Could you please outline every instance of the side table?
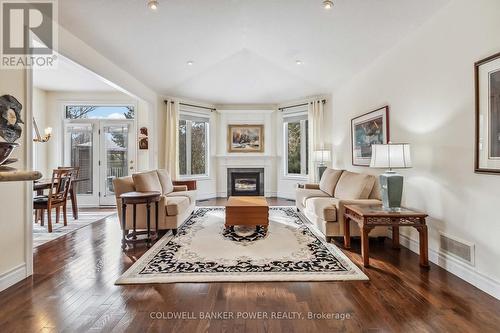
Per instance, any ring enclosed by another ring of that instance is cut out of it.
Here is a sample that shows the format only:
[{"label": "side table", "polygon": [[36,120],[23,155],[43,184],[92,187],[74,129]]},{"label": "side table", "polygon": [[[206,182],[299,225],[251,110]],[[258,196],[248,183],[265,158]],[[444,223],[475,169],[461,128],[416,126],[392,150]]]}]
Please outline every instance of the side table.
[{"label": "side table", "polygon": [[381,226],[388,226],[392,227],[393,235],[393,248],[399,248],[399,227],[404,226],[415,227],[419,231],[420,254],[420,265],[424,267],[429,267],[428,256],[428,232],[426,222],[426,214],[403,208],[397,211],[385,211],[381,205],[346,205],[344,216],[344,244],[345,248],[350,248],[350,221],[356,222],[361,231],[361,249],[364,267],[369,267],[369,233],[373,228]]},{"label": "side table", "polygon": [[[151,247],[151,241],[157,240],[158,234],[158,203],[161,197],[161,192],[125,192],[120,197],[122,201],[122,227],[123,231],[122,242],[122,249],[124,250],[128,244],[134,244],[140,242],[146,242],[147,247]],[[147,231],[136,231],[136,205],[145,203],[147,214]],[[133,233],[127,233],[126,226],[126,213],[127,205],[133,205]],[[156,219],[155,224],[155,231],[151,232],[150,213],[151,203],[155,203],[155,215]],[[138,238],[137,235],[146,235],[146,238]]]}]

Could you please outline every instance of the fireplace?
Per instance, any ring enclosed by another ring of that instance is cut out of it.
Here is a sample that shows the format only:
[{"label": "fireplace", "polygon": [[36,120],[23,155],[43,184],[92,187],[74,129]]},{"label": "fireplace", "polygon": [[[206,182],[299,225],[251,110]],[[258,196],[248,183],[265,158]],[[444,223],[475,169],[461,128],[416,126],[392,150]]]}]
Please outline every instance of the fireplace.
[{"label": "fireplace", "polygon": [[237,168],[239,169],[231,168],[227,170],[228,180],[228,196],[264,196],[264,169]]}]

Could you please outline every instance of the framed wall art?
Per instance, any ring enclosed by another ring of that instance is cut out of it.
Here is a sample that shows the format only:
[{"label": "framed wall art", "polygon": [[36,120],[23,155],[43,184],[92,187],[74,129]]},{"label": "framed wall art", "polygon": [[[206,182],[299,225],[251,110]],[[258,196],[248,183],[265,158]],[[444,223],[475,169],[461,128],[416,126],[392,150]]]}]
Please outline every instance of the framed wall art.
[{"label": "framed wall art", "polygon": [[233,153],[260,153],[264,152],[264,125],[228,125],[228,138],[227,142],[228,152]]},{"label": "framed wall art", "polygon": [[476,112],[475,123],[476,127],[475,148],[475,171],[479,173],[485,173],[500,174],[500,53],[479,61],[475,65],[475,92]]},{"label": "framed wall art", "polygon": [[141,127],[139,133],[139,149],[142,150],[148,150],[149,146],[148,137],[148,129],[145,127]]},{"label": "framed wall art", "polygon": [[372,153],[372,144],[387,144],[389,141],[389,109],[388,105],[357,117],[351,120],[352,164],[356,166],[369,166],[370,164]]}]

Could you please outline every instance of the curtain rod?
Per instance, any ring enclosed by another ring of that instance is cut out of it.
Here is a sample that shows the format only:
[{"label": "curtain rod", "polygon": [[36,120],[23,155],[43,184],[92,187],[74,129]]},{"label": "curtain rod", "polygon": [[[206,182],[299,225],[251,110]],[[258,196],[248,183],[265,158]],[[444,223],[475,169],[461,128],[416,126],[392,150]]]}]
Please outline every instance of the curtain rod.
[{"label": "curtain rod", "polygon": [[[180,105],[193,107],[198,108],[209,110],[212,112],[217,110],[215,108],[211,108],[202,106],[195,105],[184,103],[179,103]],[[167,100],[166,100],[163,102],[168,103],[169,101]],[[176,102],[172,101],[169,102],[173,104],[174,103]]]},{"label": "curtain rod", "polygon": [[[283,107],[278,109],[279,111],[283,111],[287,109],[301,106],[306,106],[315,102],[309,102],[307,103],[300,104],[289,106]],[[322,103],[324,104],[326,103],[326,99],[321,100]]]}]

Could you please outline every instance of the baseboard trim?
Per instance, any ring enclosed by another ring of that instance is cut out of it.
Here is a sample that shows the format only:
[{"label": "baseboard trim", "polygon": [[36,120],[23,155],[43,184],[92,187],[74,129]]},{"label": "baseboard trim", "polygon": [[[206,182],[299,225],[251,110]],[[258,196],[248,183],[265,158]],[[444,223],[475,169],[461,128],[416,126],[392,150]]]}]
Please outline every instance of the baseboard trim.
[{"label": "baseboard trim", "polygon": [[27,277],[27,268],[25,263],[23,263],[0,275],[0,292],[8,288]]},{"label": "baseboard trim", "polygon": [[295,200],[295,192],[278,192],[277,195],[278,197],[286,199]]},{"label": "baseboard trim", "polygon": [[217,194],[214,192],[210,193],[197,193],[197,200],[205,200],[209,199],[216,198]]},{"label": "baseboard trim", "polygon": [[[500,282],[485,275],[475,270],[473,266],[468,265],[440,251],[429,248],[429,260],[439,266],[483,291],[500,300]],[[419,254],[419,242],[405,235],[400,235],[400,244],[415,253]]]}]

